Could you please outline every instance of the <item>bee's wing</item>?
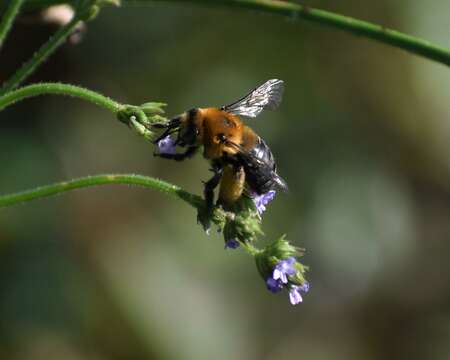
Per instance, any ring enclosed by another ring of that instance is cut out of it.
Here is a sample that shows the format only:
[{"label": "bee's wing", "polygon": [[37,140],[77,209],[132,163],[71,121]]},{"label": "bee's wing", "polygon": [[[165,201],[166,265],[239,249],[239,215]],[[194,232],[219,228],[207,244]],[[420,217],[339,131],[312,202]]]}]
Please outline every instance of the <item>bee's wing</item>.
[{"label": "bee's wing", "polygon": [[264,160],[260,157],[257,157],[254,153],[250,152],[244,148],[242,146],[231,141],[227,140],[226,143],[229,146],[233,147],[238,150],[238,154],[248,168],[259,169],[260,175],[264,174],[265,178],[270,177],[279,188],[284,191],[288,191],[288,187],[285,181],[276,173],[276,169],[273,163],[271,164]]},{"label": "bee's wing", "polygon": [[281,103],[284,89],[284,81],[276,79],[271,79],[253,90],[248,94],[239,100],[231,104],[220,108],[223,110],[234,115],[249,117],[253,118],[259,115],[264,109],[273,110],[277,108]]}]

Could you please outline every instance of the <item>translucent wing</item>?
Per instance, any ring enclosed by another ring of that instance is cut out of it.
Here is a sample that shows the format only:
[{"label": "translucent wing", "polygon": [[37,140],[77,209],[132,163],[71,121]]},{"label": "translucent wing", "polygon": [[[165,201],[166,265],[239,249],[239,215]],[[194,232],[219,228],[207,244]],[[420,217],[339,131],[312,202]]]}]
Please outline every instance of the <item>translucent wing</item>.
[{"label": "translucent wing", "polygon": [[284,81],[276,79],[271,79],[255,89],[241,99],[229,105],[221,107],[221,109],[234,115],[249,117],[253,118],[259,115],[264,110],[274,110],[281,104],[284,87]]}]

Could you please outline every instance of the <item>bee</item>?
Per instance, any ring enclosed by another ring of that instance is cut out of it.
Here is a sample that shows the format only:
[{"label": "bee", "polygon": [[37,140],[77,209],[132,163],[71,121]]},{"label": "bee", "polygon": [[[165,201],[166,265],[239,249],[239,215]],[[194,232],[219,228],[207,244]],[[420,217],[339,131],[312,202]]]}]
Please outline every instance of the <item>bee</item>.
[{"label": "bee", "polygon": [[214,190],[220,184],[219,194],[217,203],[228,209],[246,192],[251,196],[260,195],[275,189],[287,190],[287,183],[278,175],[275,159],[269,147],[264,140],[242,121],[240,117],[255,118],[264,110],[275,110],[281,102],[284,89],[283,80],[271,79],[253,90],[240,99],[228,105],[220,107],[194,108],[180,115],[173,118],[164,124],[157,124],[153,126],[166,129],[153,143],[158,143],[172,134],[176,134],[175,145],[186,149],[182,153],[170,153],[160,152],[153,155],[168,159],[181,161],[192,157],[203,145],[203,156],[211,162],[211,170],[214,174],[211,179],[204,183],[204,194],[207,210],[212,211],[214,204]]}]

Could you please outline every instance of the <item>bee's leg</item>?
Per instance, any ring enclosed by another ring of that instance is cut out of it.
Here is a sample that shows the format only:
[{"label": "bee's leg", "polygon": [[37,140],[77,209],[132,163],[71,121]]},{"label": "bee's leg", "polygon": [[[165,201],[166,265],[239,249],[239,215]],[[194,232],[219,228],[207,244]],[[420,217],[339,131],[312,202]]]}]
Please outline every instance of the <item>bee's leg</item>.
[{"label": "bee's leg", "polygon": [[237,211],[234,208],[234,204],[240,199],[244,191],[245,185],[246,174],[243,166],[237,163],[230,166],[225,167],[223,176],[221,180],[220,188],[219,193],[217,204],[221,205],[225,210],[230,211]]},{"label": "bee's leg", "polygon": [[208,209],[212,209],[214,205],[214,190],[218,185],[223,174],[223,169],[220,165],[220,167],[215,167],[212,169],[214,173],[213,177],[211,179],[204,183],[204,194],[206,205]]},{"label": "bee's leg", "polygon": [[198,214],[197,219],[203,226],[206,232],[209,232],[211,219],[212,214],[214,206],[214,190],[218,185],[221,179],[223,172],[223,167],[219,165],[215,165],[212,170],[213,170],[214,174],[211,179],[204,183],[204,187],[205,207],[204,209],[199,210]]},{"label": "bee's leg", "polygon": [[189,146],[186,150],[185,152],[181,153],[169,154],[171,153],[154,153],[154,156],[157,156],[166,159],[171,159],[177,161],[182,161],[193,156],[196,152],[198,150],[198,146]]}]

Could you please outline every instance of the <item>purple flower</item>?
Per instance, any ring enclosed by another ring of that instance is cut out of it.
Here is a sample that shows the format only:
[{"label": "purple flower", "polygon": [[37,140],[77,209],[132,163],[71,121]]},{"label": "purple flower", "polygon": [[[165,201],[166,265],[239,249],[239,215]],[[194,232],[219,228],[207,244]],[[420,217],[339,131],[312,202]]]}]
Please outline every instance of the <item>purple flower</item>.
[{"label": "purple flower", "polygon": [[296,305],[302,301],[303,300],[298,287],[296,286],[292,286],[289,292],[289,298],[292,305]]},{"label": "purple flower", "polygon": [[266,193],[260,195],[256,195],[253,199],[253,200],[255,204],[259,215],[261,215],[266,209],[266,205],[271,201],[272,201],[275,196],[276,192],[275,190],[271,190]]},{"label": "purple flower", "polygon": [[301,294],[301,291],[306,292],[309,290],[309,285],[306,281],[303,285],[299,286],[295,285],[291,285],[291,287],[289,291],[289,298],[292,305],[296,305],[299,303],[303,301]]},{"label": "purple flower", "polygon": [[294,257],[289,257],[285,259],[278,262],[273,271],[273,279],[275,280],[279,280],[284,284],[288,283],[287,275],[291,276],[296,274],[295,263],[296,261]]},{"label": "purple flower", "polygon": [[299,289],[305,293],[309,291],[310,286],[308,282],[305,282],[304,284],[299,287]]},{"label": "purple flower", "polygon": [[225,249],[229,248],[231,249],[235,249],[240,246],[240,242],[235,239],[230,239],[226,241],[225,245]]},{"label": "purple flower", "polygon": [[159,152],[162,154],[174,154],[176,153],[176,149],[175,140],[169,135],[167,136],[159,141],[158,140],[158,144]]},{"label": "purple flower", "polygon": [[267,289],[273,293],[276,293],[280,291],[283,287],[282,283],[278,280],[276,280],[271,277],[269,277],[266,281],[266,283]]}]

